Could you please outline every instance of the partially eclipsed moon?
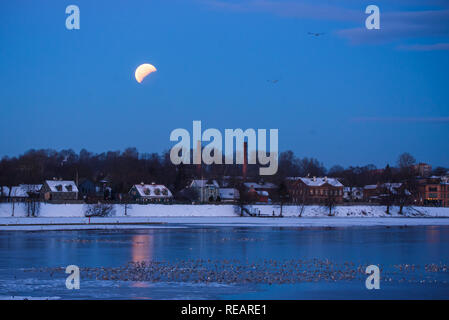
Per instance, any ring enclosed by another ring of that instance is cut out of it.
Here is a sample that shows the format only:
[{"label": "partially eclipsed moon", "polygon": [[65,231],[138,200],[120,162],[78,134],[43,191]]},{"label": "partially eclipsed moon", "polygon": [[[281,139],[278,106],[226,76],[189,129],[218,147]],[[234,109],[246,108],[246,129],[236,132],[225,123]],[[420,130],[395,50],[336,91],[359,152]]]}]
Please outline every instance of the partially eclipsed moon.
[{"label": "partially eclipsed moon", "polygon": [[139,66],[138,66],[135,72],[135,77],[137,81],[137,82],[141,83],[146,76],[153,72],[157,71],[157,70],[153,65],[149,64],[143,64]]}]

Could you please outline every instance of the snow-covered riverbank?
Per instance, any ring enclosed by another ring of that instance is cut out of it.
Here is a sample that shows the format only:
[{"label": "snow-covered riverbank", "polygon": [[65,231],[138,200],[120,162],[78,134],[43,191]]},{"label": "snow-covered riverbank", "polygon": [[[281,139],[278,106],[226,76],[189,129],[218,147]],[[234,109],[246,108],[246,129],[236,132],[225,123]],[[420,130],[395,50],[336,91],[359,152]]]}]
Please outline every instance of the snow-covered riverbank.
[{"label": "snow-covered riverbank", "polygon": [[[231,204],[209,205],[169,205],[157,204],[141,205],[133,204],[127,211],[127,216],[132,217],[233,217],[237,216],[238,208]],[[334,214],[337,217],[389,217],[393,216],[422,217],[449,217],[449,208],[421,207],[408,207],[404,208],[404,215],[399,215],[397,206],[390,209],[390,214],[386,214],[386,208],[383,206],[376,206],[358,205],[348,206],[342,205],[336,207]],[[49,218],[62,217],[84,217],[85,209],[85,205],[81,204],[56,204],[42,203],[37,217]],[[301,212],[302,217],[324,217],[328,215],[327,209],[320,206],[301,206],[287,205],[283,207],[283,215],[286,217],[298,217]],[[256,211],[260,210],[261,215],[276,216],[280,214],[280,208],[276,205],[253,205],[251,210]],[[0,203],[0,218],[12,217],[12,206],[8,203]],[[14,210],[14,217],[26,217],[26,208],[24,204],[16,204]],[[113,217],[125,217],[125,207],[115,204],[114,209]]]},{"label": "snow-covered riverbank", "polygon": [[[11,214],[11,205],[3,203],[0,207],[0,230],[70,230],[103,229],[173,228],[172,227],[180,228],[192,226],[252,226],[259,227],[264,226],[287,227],[335,227],[368,226],[405,226],[428,225],[449,225],[449,212],[449,208],[410,207],[404,209],[404,215],[398,215],[398,208],[391,208],[391,214],[387,215],[383,206],[336,206],[334,217],[328,217],[326,208],[316,206],[309,206],[303,207],[302,217],[298,217],[302,207],[294,206],[284,206],[283,211],[284,218],[278,218],[280,207],[273,205],[263,205],[253,206],[252,210],[258,211],[266,217],[240,217],[236,212],[236,208],[232,205],[133,205],[127,211],[127,216],[125,216],[123,207],[116,205],[113,216],[102,218],[98,217],[88,218],[84,217],[85,205],[77,204],[42,204],[38,217],[26,217],[25,207],[21,205],[16,206],[14,218]],[[272,217],[273,212],[276,217]]]}]

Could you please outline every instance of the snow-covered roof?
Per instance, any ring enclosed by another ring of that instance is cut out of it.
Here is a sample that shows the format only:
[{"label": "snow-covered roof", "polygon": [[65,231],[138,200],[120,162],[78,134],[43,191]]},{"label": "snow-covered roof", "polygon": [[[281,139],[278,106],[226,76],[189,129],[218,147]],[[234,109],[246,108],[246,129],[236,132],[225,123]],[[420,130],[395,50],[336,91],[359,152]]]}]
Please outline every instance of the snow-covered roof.
[{"label": "snow-covered roof", "polygon": [[382,188],[395,189],[400,188],[402,185],[402,183],[391,183],[387,182],[380,185],[366,185],[365,184],[364,189],[368,190],[369,189],[377,189],[378,187]]},{"label": "snow-covered roof", "polygon": [[196,180],[192,180],[192,182],[190,186],[191,187],[203,188],[207,186],[213,186],[219,188],[219,185],[217,181],[215,180],[199,179],[194,179]]},{"label": "snow-covered roof", "polygon": [[41,189],[43,185],[41,184],[20,184],[19,186],[23,189],[28,192],[32,192],[36,193],[40,192]]},{"label": "snow-covered roof", "polygon": [[21,198],[26,197],[24,198],[29,197],[29,196],[25,189],[20,186],[14,186],[11,188],[11,192],[10,196],[14,198],[15,197],[19,197]]},{"label": "snow-covered roof", "polygon": [[52,192],[78,192],[78,189],[74,181],[54,180],[46,180],[46,183]]},{"label": "snow-covered roof", "polygon": [[238,199],[239,197],[239,192],[237,189],[233,188],[220,188],[219,191],[220,198],[225,200],[228,199]]},{"label": "snow-covered roof", "polygon": [[248,188],[261,189],[274,189],[278,187],[274,184],[269,182],[260,183],[250,182],[246,182],[245,181],[244,186]]},{"label": "snow-covered roof", "polygon": [[157,184],[136,184],[134,186],[137,191],[141,197],[146,198],[168,198],[172,197],[172,193],[171,192],[168,188],[163,185]]},{"label": "snow-covered roof", "polygon": [[[11,189],[11,193],[9,193],[10,189],[8,187],[4,186],[3,188],[3,192],[0,196],[8,197],[9,195],[13,198],[25,198],[29,197],[29,192],[32,193],[38,193],[42,187],[42,185],[41,184],[37,185],[33,185],[21,184],[18,186],[13,186]],[[1,192],[1,187],[0,189],[0,194]]]},{"label": "snow-covered roof", "polygon": [[402,185],[402,183],[384,183],[383,186],[389,188],[400,188]]},{"label": "snow-covered roof", "polygon": [[304,183],[309,186],[321,186],[325,184],[327,184],[331,185],[335,187],[343,187],[343,183],[342,185],[336,178],[320,177],[315,177],[311,178],[305,177],[292,177],[291,181],[292,180],[300,180]]},{"label": "snow-covered roof", "polygon": [[[41,190],[42,186],[41,184],[21,184],[17,186],[13,186],[11,190],[11,197],[14,198],[28,198],[28,192],[32,192],[37,193]],[[0,189],[0,196],[4,197],[8,197],[9,195],[9,188],[4,186],[3,187],[3,194],[1,188]]]},{"label": "snow-covered roof", "polygon": [[352,188],[352,191],[357,191],[355,190],[360,191],[361,191],[364,189],[360,187],[344,187],[343,190],[346,191],[351,191]]}]

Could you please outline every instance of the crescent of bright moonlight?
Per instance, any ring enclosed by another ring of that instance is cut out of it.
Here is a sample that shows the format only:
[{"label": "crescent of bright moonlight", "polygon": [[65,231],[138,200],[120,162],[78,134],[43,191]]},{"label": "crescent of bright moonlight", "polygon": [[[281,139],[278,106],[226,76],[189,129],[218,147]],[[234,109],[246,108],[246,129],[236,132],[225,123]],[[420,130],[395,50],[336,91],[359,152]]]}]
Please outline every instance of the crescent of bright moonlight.
[{"label": "crescent of bright moonlight", "polygon": [[137,68],[135,71],[135,77],[138,83],[141,83],[145,77],[149,75],[151,73],[157,71],[157,70],[153,65],[145,63],[137,67]]}]

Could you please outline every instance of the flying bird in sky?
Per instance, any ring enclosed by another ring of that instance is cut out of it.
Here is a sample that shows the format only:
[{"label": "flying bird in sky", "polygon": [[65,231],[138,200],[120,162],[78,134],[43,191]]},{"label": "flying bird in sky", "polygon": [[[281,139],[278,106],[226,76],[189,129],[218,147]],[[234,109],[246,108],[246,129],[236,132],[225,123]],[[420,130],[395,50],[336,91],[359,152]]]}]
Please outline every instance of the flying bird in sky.
[{"label": "flying bird in sky", "polygon": [[317,37],[326,34],[324,33],[318,33],[308,32],[309,35],[312,35]]}]

